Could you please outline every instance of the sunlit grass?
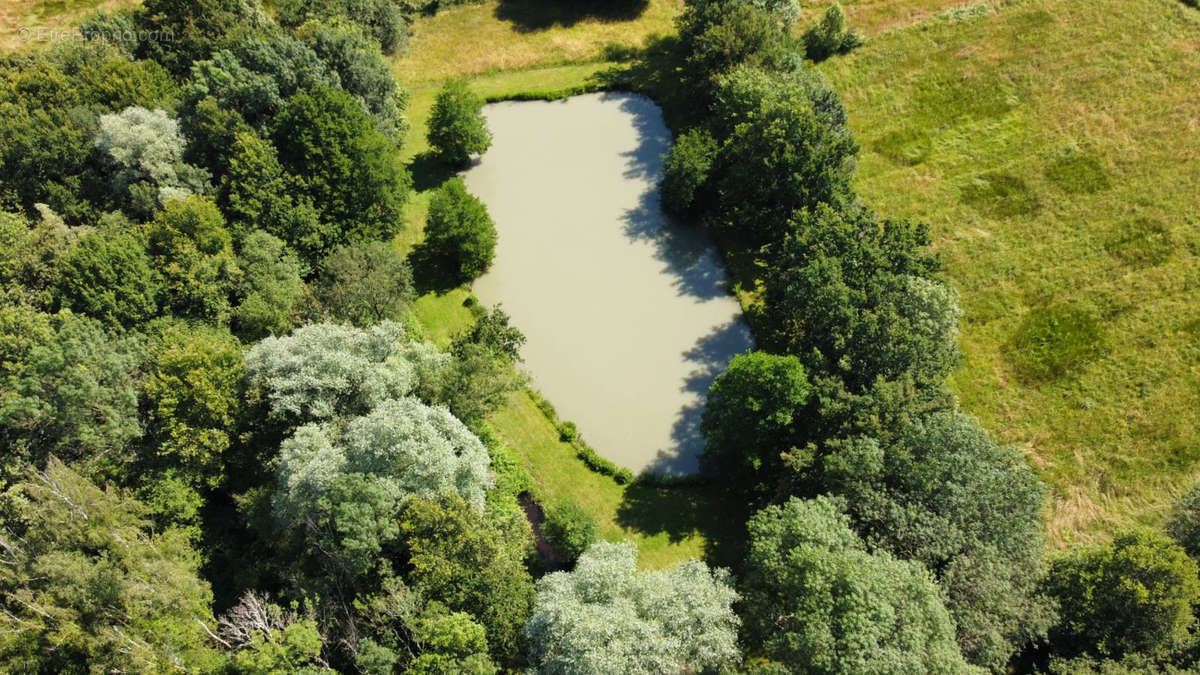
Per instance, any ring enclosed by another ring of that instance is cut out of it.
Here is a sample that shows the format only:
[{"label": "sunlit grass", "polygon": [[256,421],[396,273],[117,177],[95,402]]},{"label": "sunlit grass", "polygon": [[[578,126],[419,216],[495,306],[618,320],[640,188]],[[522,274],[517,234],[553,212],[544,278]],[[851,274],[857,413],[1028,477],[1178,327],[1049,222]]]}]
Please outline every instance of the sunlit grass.
[{"label": "sunlit grass", "polygon": [[139,4],[141,0],[4,0],[0,5],[0,52],[30,48],[43,48],[74,34],[74,28],[94,12],[99,10],[110,11]]},{"label": "sunlit grass", "polygon": [[[1195,185],[1200,184],[1200,104],[1193,87],[1200,78],[1200,13],[1168,0],[1032,0],[989,4],[997,10],[963,22],[935,19],[874,36],[861,49],[822,65],[842,94],[861,152],[855,187],[880,213],[929,221],[952,283],[962,292],[964,364],[951,379],[963,406],[999,438],[1021,446],[1052,489],[1048,531],[1056,546],[1102,538],[1134,523],[1156,523],[1179,490],[1194,481],[1200,459],[1200,341],[1192,328],[1200,318],[1200,212]],[[1051,338],[1042,331],[1051,320],[1070,323],[1067,337]],[[1024,339],[1041,351],[1013,356],[1012,347]],[[894,7],[924,5],[899,1]]]}]

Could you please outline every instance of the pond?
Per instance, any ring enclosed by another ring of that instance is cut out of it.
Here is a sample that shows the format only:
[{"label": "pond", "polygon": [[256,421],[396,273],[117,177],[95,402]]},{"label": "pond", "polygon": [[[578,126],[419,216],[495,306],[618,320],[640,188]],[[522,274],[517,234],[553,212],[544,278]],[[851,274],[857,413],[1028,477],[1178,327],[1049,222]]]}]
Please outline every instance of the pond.
[{"label": "pond", "polygon": [[502,102],[484,107],[494,139],[492,146],[464,176],[470,191],[486,203],[500,234],[493,267],[474,283],[474,292],[486,306],[500,304],[529,339],[522,352],[533,385],[554,403],[562,419],[575,421],[583,438],[601,455],[636,472],[646,469],[673,475],[695,472],[703,442],[698,426],[707,388],[733,356],[753,346],[736,299],[730,294],[719,255],[702,229],[670,221],[660,209],[657,183],[671,136],[656,105],[644,96],[621,93],[587,94],[556,102]]}]

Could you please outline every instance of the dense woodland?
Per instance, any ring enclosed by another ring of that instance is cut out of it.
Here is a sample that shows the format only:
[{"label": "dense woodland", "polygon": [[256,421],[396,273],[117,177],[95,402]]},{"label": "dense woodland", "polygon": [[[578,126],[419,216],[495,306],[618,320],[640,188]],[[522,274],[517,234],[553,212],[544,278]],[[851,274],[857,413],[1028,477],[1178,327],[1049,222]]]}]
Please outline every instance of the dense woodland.
[{"label": "dense woodland", "polygon": [[[1047,559],[1043,540],[1044,488],[1019,451],[998,444],[957,406],[944,383],[957,358],[958,297],[943,280],[925,226],[876,213],[849,188],[857,147],[838,96],[811,64],[859,43],[838,6],[805,32],[790,0],[691,0],[677,23],[678,35],[656,40],[606,79],[606,86],[643,91],[661,105],[677,137],[661,185],[666,208],[713,231],[733,274],[758,297],[749,317],[761,350],[738,356],[711,387],[703,417],[703,476],[739,507],[704,516],[746,523],[729,556],[646,572],[630,544],[603,542],[582,508],[551,509],[540,529],[554,551],[539,552],[522,502],[531,478],[489,426],[487,415],[524,382],[515,369],[524,337],[501,310],[476,310],[476,324],[439,350],[410,315],[415,287],[431,275],[463,284],[488,269],[497,237],[485,206],[454,179],[432,198],[423,242],[407,261],[391,244],[413,182],[399,158],[407,102],[381,55],[406,48],[408,21],[421,8],[385,0],[280,2],[270,11],[244,0],[147,0],[136,10],[94,16],[79,29],[89,38],[0,59],[0,487],[0,664],[13,672],[241,672],[590,673],[749,672],[753,673],[1176,672],[1200,660],[1193,607],[1200,602],[1200,495],[1183,500],[1166,531],[1134,530],[1107,544]],[[489,146],[479,98],[453,81],[439,94],[427,135],[439,161],[456,168]],[[173,38],[134,42],[104,39],[127,31]]]}]

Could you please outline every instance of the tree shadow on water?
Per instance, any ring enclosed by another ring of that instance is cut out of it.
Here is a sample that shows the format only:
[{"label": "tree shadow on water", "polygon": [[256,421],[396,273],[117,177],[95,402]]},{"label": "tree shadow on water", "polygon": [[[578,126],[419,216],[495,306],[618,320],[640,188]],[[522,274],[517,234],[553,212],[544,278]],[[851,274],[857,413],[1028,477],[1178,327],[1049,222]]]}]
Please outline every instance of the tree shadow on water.
[{"label": "tree shadow on water", "polygon": [[570,27],[586,19],[594,19],[606,22],[630,21],[639,17],[648,6],[650,0],[501,0],[495,12],[496,19],[511,22],[518,32],[532,32],[557,26]]}]

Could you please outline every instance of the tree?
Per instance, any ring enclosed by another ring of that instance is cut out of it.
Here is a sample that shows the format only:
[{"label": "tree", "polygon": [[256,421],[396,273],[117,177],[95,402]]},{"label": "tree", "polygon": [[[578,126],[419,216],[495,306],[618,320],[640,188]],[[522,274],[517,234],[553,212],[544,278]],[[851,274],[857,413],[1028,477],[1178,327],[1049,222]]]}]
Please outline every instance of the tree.
[{"label": "tree", "polygon": [[298,178],[302,194],[312,201],[325,228],[299,249],[320,256],[340,244],[353,241],[391,238],[401,227],[401,210],[407,197],[410,179],[400,164],[394,143],[378,130],[370,117],[355,98],[342,90],[319,86],[291,97],[277,119],[273,137],[283,168]]},{"label": "tree", "polygon": [[216,204],[206,198],[193,195],[183,199],[171,199],[149,225],[148,251],[161,279],[159,305],[165,310],[177,316],[205,320],[220,324],[227,322],[230,310],[229,298],[239,282],[241,273],[231,247],[231,240],[222,215]]},{"label": "tree", "polygon": [[970,418],[956,412],[936,412],[899,424],[891,439],[881,441],[864,436],[830,444],[830,450],[813,463],[823,467],[810,481],[843,498],[852,523],[872,550],[885,550],[900,558],[918,561],[936,575],[946,597],[946,605],[956,622],[959,647],[971,662],[1001,671],[1015,651],[1046,633],[1052,615],[1037,586],[1043,567],[1042,513],[1044,508],[1044,488],[1024,458],[1013,449],[999,446]]},{"label": "tree", "polygon": [[[346,19],[361,27],[376,43],[374,50],[377,55],[380,50],[387,55],[403,51],[408,42],[408,22],[400,5],[390,0],[286,0],[279,5],[280,22],[288,26],[300,26],[313,17],[328,19]],[[412,5],[405,5],[408,10],[413,9]]]},{"label": "tree", "polygon": [[237,0],[147,0],[135,15],[138,29],[158,38],[138,40],[137,56],[160,63],[176,76],[182,78],[193,63],[204,60],[240,25],[262,26],[267,20],[258,4]]},{"label": "tree", "polygon": [[790,30],[782,26],[778,17],[756,3],[739,0],[703,0],[690,3],[676,21],[683,55],[683,63],[680,69],[681,83],[688,99],[687,104],[697,110],[708,110],[719,78],[740,65],[764,65],[776,60],[791,45]]},{"label": "tree", "polygon": [[1061,620],[1053,633],[1052,644],[1059,653],[1071,655],[1081,652],[1116,658],[1135,652],[1160,654],[1180,644],[1194,622],[1193,607],[1200,599],[1200,569],[1180,546],[1161,533],[1145,530],[1139,530],[1117,537],[1111,544],[1079,551],[1057,560],[1052,564],[1047,583],[1049,594],[1059,602]]},{"label": "tree", "polygon": [[423,648],[421,653],[409,664],[407,672],[417,675],[435,675],[452,672],[467,675],[494,675],[497,671],[488,654],[485,628],[474,620],[470,614],[463,612],[439,612],[419,617],[412,622],[413,637]]},{"label": "tree", "polygon": [[845,53],[862,44],[863,38],[861,34],[848,28],[845,13],[840,3],[835,2],[825,12],[821,20],[809,28],[803,36],[806,54],[809,59],[819,62],[835,54]]},{"label": "tree", "polygon": [[498,307],[493,311],[483,314],[470,329],[456,336],[451,345],[452,358],[444,369],[428,369],[432,376],[423,379],[419,392],[424,399],[447,406],[455,416],[470,425],[476,425],[487,415],[502,405],[510,392],[515,391],[524,385],[526,379],[513,367],[520,360],[519,351],[526,338],[517,328],[509,326],[509,316]]},{"label": "tree", "polygon": [[438,377],[437,373],[445,367],[447,358],[429,344],[411,342],[401,324],[385,321],[366,329],[330,324],[315,324],[302,327],[286,337],[268,337],[252,348],[246,358],[248,376],[251,384],[268,403],[275,416],[299,423],[365,414],[386,400],[401,398],[409,394],[425,380]]},{"label": "tree", "polygon": [[542,533],[553,548],[559,559],[565,566],[572,566],[588,549],[593,544],[600,539],[600,531],[595,519],[575,501],[569,499],[555,504],[546,511],[546,518],[542,525]]},{"label": "tree", "polygon": [[64,312],[43,323],[30,316],[36,327],[26,335],[37,338],[26,344],[20,361],[5,364],[7,372],[0,396],[0,430],[10,463],[33,463],[41,468],[52,454],[75,463],[92,475],[122,476],[130,459],[129,445],[143,433],[137,413],[144,349],[140,340],[131,336],[117,337],[106,334],[99,322]]},{"label": "tree", "polygon": [[158,278],[153,272],[144,241],[135,234],[101,229],[83,236],[78,243],[64,258],[60,269],[59,292],[62,304],[78,312],[97,319],[114,328],[129,328],[145,322],[157,314]]},{"label": "tree", "polygon": [[494,256],[497,234],[493,223],[483,202],[467,192],[462,178],[453,178],[441,186],[435,193],[430,204],[423,245],[428,253],[443,262],[452,276],[459,281],[468,281],[477,277],[489,268]]},{"label": "tree", "polygon": [[[779,242],[789,230],[786,224],[797,210],[848,201],[850,169],[857,147],[849,135],[818,113],[805,87],[790,79],[773,77],[768,71],[742,66],[720,79],[713,108],[718,126],[729,130],[716,162],[721,169],[712,177],[719,196],[716,223],[731,230],[748,250]],[[762,180],[764,175],[774,176],[773,180]]]},{"label": "tree", "polygon": [[458,335],[453,339],[450,350],[455,356],[462,357],[471,345],[478,345],[495,355],[513,363],[521,361],[520,350],[527,339],[518,328],[510,325],[510,316],[498,305],[479,316],[470,329]]},{"label": "tree", "polygon": [[151,422],[150,428],[155,444],[152,466],[173,469],[193,487],[216,487],[224,482],[225,454],[231,446],[240,416],[245,367],[240,343],[227,330],[212,328],[193,328],[177,325],[167,329],[152,350],[145,389]]},{"label": "tree", "polygon": [[0,212],[0,287],[9,300],[35,306],[46,306],[52,304],[54,290],[60,283],[60,262],[76,243],[79,233],[69,227],[44,204],[38,204],[43,216],[37,221],[29,224],[22,216]]},{"label": "tree", "polygon": [[283,335],[296,326],[301,308],[308,291],[303,281],[303,265],[281,240],[264,231],[256,230],[247,235],[243,241],[238,262],[243,271],[239,303],[233,311],[232,322],[237,333],[246,341],[255,341],[270,335]]},{"label": "tree", "polygon": [[441,160],[453,166],[460,167],[468,164],[472,154],[482,153],[490,146],[492,138],[482,114],[483,99],[472,92],[465,81],[456,79],[447,82],[438,94],[428,124],[427,138],[430,146]]},{"label": "tree", "polygon": [[735,665],[739,659],[737,647],[738,619],[730,607],[738,599],[725,570],[711,571],[703,562],[690,560],[663,571],[636,571],[636,553],[631,544],[596,543],[582,556],[573,572],[556,572],[542,578],[537,585],[536,607],[525,629],[530,645],[529,656],[534,673],[585,673],[608,672],[636,673],[695,672]]},{"label": "tree", "polygon": [[316,209],[309,198],[303,196],[300,181],[287,173],[279,162],[274,146],[249,131],[235,135],[221,192],[226,211],[231,217],[234,232],[242,236],[257,228],[281,239],[311,262],[317,258],[328,241],[338,236],[331,225],[320,221]]},{"label": "tree", "polygon": [[748,521],[750,545],[744,578],[746,623],[750,639],[763,650],[768,658],[794,672],[819,673],[957,673],[969,671],[954,641],[954,625],[929,574],[917,564],[898,560],[885,552],[870,553],[850,528],[849,521],[833,500],[821,497],[806,501],[793,498],[786,503],[765,508]]},{"label": "tree", "polygon": [[956,294],[935,282],[938,259],[923,249],[929,242],[927,227],[903,221],[879,220],[863,207],[836,208],[823,204],[797,212],[789,227],[790,232],[771,257],[766,276],[764,317],[768,317],[769,331],[765,340],[771,348],[801,357],[811,373],[832,375],[843,379],[851,391],[860,391],[878,379],[897,380],[910,374],[919,385],[938,386],[957,361],[957,325],[960,314]]},{"label": "tree", "polygon": [[102,490],[53,458],[42,473],[31,474],[17,489],[19,498],[8,500],[0,521],[4,564],[0,566],[0,593],[6,610],[0,617],[0,658],[7,667],[26,672],[157,672],[175,669],[208,671],[220,666],[220,655],[211,648],[206,626],[213,624],[210,607],[212,596],[208,584],[199,577],[200,557],[177,530],[154,532],[146,523],[141,505],[114,490]]},{"label": "tree", "polygon": [[412,272],[408,264],[391,243],[382,241],[356,243],[338,247],[323,262],[317,294],[332,318],[347,321],[355,325],[364,326],[386,320],[398,320],[406,315],[414,294]]},{"label": "tree", "polygon": [[756,351],[735,356],[726,371],[715,379],[710,388],[700,426],[706,440],[702,461],[705,471],[726,481],[736,490],[760,494],[771,491],[785,469],[783,455],[801,446],[803,410],[809,402],[811,387],[801,360],[793,356],[779,356]]},{"label": "tree", "polygon": [[408,556],[407,581],[423,594],[444,604],[451,610],[471,614],[485,629],[490,652],[498,663],[516,664],[523,652],[522,627],[532,610],[534,595],[533,582],[523,562],[531,544],[530,529],[522,514],[505,520],[490,512],[482,513],[479,504],[462,499],[461,491],[448,493],[440,499],[426,497],[410,502],[401,519],[400,528]]},{"label": "tree", "polygon": [[694,129],[680,135],[665,158],[661,188],[663,204],[668,211],[681,216],[691,216],[703,210],[702,204],[708,200],[701,198],[703,189],[709,177],[718,149],[717,143],[708,131],[701,129]]},{"label": "tree", "polygon": [[[409,124],[403,113],[407,100],[405,92],[399,88],[388,63],[381,57],[378,43],[366,36],[358,26],[341,20],[308,22],[296,31],[338,77],[340,87],[358,99],[375,120],[379,131],[398,144],[404,137]],[[392,0],[371,0],[381,5],[396,6]]]},{"label": "tree", "polygon": [[100,116],[95,144],[110,164],[113,195],[119,204],[133,215],[148,216],[171,199],[206,191],[209,175],[203,170],[183,163],[185,141],[179,130],[178,123],[162,110],[149,110],[133,105],[120,113]]}]

